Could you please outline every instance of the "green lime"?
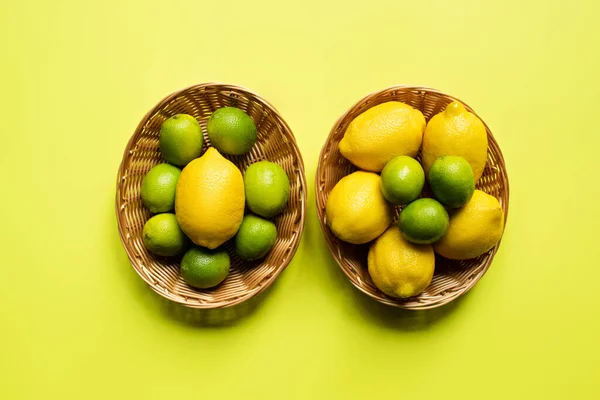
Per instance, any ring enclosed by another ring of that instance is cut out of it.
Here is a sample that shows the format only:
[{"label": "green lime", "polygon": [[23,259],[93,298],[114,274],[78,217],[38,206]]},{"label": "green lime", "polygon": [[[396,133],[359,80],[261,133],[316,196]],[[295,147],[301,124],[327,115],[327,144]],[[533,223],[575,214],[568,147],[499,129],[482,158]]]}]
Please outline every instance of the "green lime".
[{"label": "green lime", "polygon": [[266,218],[272,217],[280,213],[285,207],[289,198],[290,186],[289,179],[282,167],[277,164],[267,161],[260,161],[249,166],[244,175],[244,181],[246,200],[248,206],[252,212]]},{"label": "green lime", "polygon": [[457,156],[444,156],[437,159],[433,164],[429,172],[428,180],[435,197],[443,204],[451,208],[457,208],[466,204],[471,198],[475,189],[475,183],[474,174],[471,166],[464,158]]},{"label": "green lime", "polygon": [[186,114],[177,114],[167,119],[161,126],[159,139],[160,149],[164,159],[168,162],[175,165],[183,167],[194,159],[199,157],[202,153],[203,141],[202,130],[198,122],[193,116]]},{"label": "green lime", "polygon": [[418,198],[424,186],[425,177],[423,169],[419,162],[413,158],[406,156],[398,156],[389,161],[385,166],[381,173],[383,195],[391,203],[398,205],[408,204]]},{"label": "green lime", "polygon": [[220,284],[227,277],[230,267],[230,259],[228,253],[224,250],[220,248],[212,250],[201,247],[193,247],[185,253],[181,261],[180,268],[180,272],[183,279],[191,286],[201,289],[211,288]]},{"label": "green lime", "polygon": [[143,242],[146,248],[151,252],[157,255],[164,256],[174,256],[180,254],[187,248],[189,241],[178,225],[175,214],[170,213],[156,214],[148,220],[144,226],[143,231]]},{"label": "green lime", "polygon": [[274,223],[251,214],[246,214],[236,235],[234,244],[237,255],[246,260],[254,260],[264,257],[270,251],[274,244],[277,236],[277,229]]},{"label": "green lime", "polygon": [[232,155],[242,155],[248,152],[256,142],[257,138],[257,130],[254,122],[251,117],[242,110],[234,107],[225,107],[217,110],[212,114],[208,121],[207,128],[207,133],[212,145],[221,153]]},{"label": "green lime", "polygon": [[440,239],[447,231],[449,224],[449,217],[447,212],[443,206],[436,200],[429,198],[422,198],[411,203],[402,210],[399,219],[399,228],[404,238],[411,242],[419,244],[430,244]]},{"label": "green lime", "polygon": [[143,179],[141,186],[141,196],[143,204],[154,214],[172,211],[174,207],[176,189],[177,183],[181,170],[178,168],[169,164],[163,163],[155,166],[147,173]]}]

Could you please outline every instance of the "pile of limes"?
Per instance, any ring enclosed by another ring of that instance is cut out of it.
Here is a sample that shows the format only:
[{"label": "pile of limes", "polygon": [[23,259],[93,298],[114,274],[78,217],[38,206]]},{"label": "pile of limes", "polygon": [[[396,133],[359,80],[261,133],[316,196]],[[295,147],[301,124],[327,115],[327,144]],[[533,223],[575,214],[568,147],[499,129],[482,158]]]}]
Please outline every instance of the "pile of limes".
[{"label": "pile of limes", "polygon": [[[253,260],[265,257],[276,243],[277,227],[271,219],[284,210],[288,201],[290,189],[289,179],[282,167],[275,163],[265,160],[254,163],[247,168],[243,177],[238,168],[221,154],[240,156],[250,151],[257,141],[257,130],[253,119],[242,110],[234,107],[225,107],[216,110],[207,121],[207,134],[212,146],[203,153],[204,143],[201,125],[193,116],[186,114],[176,114],[165,120],[160,129],[159,145],[162,156],[166,162],[154,166],[144,177],[141,184],[141,199],[145,207],[154,215],[144,225],[142,237],[145,247],[155,255],[167,257],[181,256],[180,271],[182,277],[190,286],[203,289],[217,286],[228,276],[230,269],[230,257],[223,244],[231,239],[236,255],[245,260]],[[250,212],[245,214],[246,205]]]}]

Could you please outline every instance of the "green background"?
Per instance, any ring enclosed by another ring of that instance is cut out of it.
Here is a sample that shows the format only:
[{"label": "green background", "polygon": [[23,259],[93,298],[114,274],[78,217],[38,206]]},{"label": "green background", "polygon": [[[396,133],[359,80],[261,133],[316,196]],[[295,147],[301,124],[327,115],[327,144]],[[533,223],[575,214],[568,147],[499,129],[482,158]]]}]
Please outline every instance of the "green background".
[{"label": "green background", "polygon": [[[1,172],[0,239],[1,260],[0,395],[3,399],[98,398],[258,398],[269,399],[430,398],[495,398],[600,399],[600,344],[598,167],[599,7],[597,1],[370,1],[357,3],[346,1],[116,1],[83,2],[58,0],[51,2],[3,2],[0,6],[0,47]],[[123,148],[142,116],[165,95],[192,84],[216,80],[246,86],[273,102],[293,129],[304,158],[309,191],[306,229],[297,255],[272,288],[256,300],[225,311],[198,313],[172,306],[153,293],[132,270],[119,240],[114,212],[115,180]],[[428,312],[404,312],[377,304],[353,288],[330,257],[315,212],[314,179],[318,154],[335,119],[365,94],[396,84],[432,86],[466,101],[487,121],[504,152],[511,184],[510,212],[504,240],[489,272],[468,295],[446,307]]]}]

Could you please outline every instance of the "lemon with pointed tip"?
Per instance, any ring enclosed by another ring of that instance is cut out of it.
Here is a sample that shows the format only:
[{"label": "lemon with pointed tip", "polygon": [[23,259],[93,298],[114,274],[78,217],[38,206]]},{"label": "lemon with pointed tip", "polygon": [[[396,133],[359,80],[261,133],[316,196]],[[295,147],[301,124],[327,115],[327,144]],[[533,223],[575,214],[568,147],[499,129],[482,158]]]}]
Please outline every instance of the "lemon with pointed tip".
[{"label": "lemon with pointed tip", "polygon": [[415,296],[424,291],[430,284],[434,273],[435,263],[435,256],[431,245],[415,244],[408,241],[403,237],[395,224],[387,229],[384,233],[371,244],[368,254],[368,271],[376,287],[389,296],[399,298],[405,298]]},{"label": "lemon with pointed tip", "polygon": [[447,106],[445,110],[432,117],[428,123],[423,136],[422,153],[422,161],[426,176],[429,176],[429,172],[434,163],[438,158],[449,155],[463,157],[471,165],[476,183],[482,175],[486,164],[488,143],[486,129],[483,123],[477,116],[470,112],[458,101],[454,101]]},{"label": "lemon with pointed tip", "polygon": [[384,198],[381,187],[381,180],[379,175],[371,172],[357,171],[341,179],[334,187],[329,195],[326,205],[326,216],[327,224],[336,237],[344,241],[355,244],[367,243],[382,234],[390,224],[393,216],[391,206]]},{"label": "lemon with pointed tip", "polygon": [[504,214],[501,206],[496,198],[480,190],[475,190],[469,202],[450,216],[448,231],[439,241],[434,244],[434,251],[444,257],[450,259],[461,260],[475,258],[485,253],[495,246],[501,238],[504,230]]},{"label": "lemon with pointed tip", "polygon": [[243,219],[245,203],[244,185],[241,172],[235,165],[221,155],[216,149],[211,147],[207,150],[203,156],[190,162],[182,171],[177,184],[175,202],[175,210],[178,222],[183,231],[195,244],[211,249],[216,248],[235,235]]},{"label": "lemon with pointed tip", "polygon": [[423,114],[418,110],[402,102],[390,101],[370,108],[352,120],[339,144],[339,149],[342,155],[359,168],[369,171],[380,172],[388,162],[396,156],[404,155],[415,158],[421,145],[423,134],[426,124]]}]

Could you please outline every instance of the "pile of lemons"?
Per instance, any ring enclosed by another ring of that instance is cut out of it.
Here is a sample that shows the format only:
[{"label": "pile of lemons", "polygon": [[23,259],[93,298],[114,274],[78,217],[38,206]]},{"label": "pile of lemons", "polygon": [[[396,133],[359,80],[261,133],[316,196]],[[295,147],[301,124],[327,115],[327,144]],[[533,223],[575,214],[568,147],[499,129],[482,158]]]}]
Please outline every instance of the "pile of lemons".
[{"label": "pile of lemons", "polygon": [[[244,174],[222,154],[240,156],[250,151],[257,141],[257,131],[254,120],[242,110],[234,107],[224,107],[215,111],[208,120],[207,133],[212,146],[202,154],[204,145],[201,125],[193,116],[186,114],[173,115],[161,125],[159,140],[160,152],[166,162],[154,166],[145,176],[141,184],[141,199],[145,207],[154,214],[144,225],[142,237],[145,247],[155,255],[169,257],[183,255],[180,265],[181,276],[190,286],[203,289],[217,286],[228,276],[230,269],[230,256],[222,245],[232,238],[236,255],[246,260],[255,260],[266,256],[274,245],[277,237],[277,227],[270,219],[283,211],[287,205],[290,189],[289,179],[281,166],[265,160],[254,163],[247,168]],[[245,215],[246,205],[250,211]]]},{"label": "pile of lemons", "polygon": [[[360,169],[340,180],[330,192],[326,206],[326,221],[333,234],[342,240],[354,244],[370,244],[368,255],[368,269],[374,283],[381,291],[392,297],[405,298],[420,294],[430,285],[435,269],[435,252],[448,259],[461,260],[475,258],[489,251],[501,238],[504,226],[504,213],[497,199],[474,187],[483,174],[487,159],[487,133],[482,121],[459,102],[453,102],[427,122],[420,111],[402,102],[390,101],[370,108],[355,118],[349,125],[339,145],[341,154]],[[397,224],[392,224],[395,206],[403,206]],[[434,198],[423,197],[423,189],[428,183]],[[420,152],[422,163],[415,159]]]}]

